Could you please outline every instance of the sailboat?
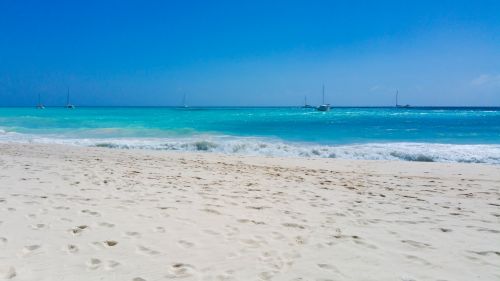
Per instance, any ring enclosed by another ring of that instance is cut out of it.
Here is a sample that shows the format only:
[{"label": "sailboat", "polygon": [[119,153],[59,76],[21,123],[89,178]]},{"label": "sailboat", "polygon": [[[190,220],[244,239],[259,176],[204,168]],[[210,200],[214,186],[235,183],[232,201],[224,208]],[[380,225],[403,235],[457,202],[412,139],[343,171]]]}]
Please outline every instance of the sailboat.
[{"label": "sailboat", "polygon": [[397,89],[396,92],[396,105],[395,103],[396,108],[409,108],[410,106],[409,104],[403,105],[399,105],[398,102],[398,97],[399,93]]},{"label": "sailboat", "polygon": [[330,104],[325,104],[325,88],[323,84],[322,93],[322,105],[318,106],[317,109],[319,111],[329,111],[331,109]]},{"label": "sailboat", "polygon": [[69,109],[74,109],[75,107],[74,105],[70,103],[70,98],[69,87],[67,90],[67,102],[65,107]]},{"label": "sailboat", "polygon": [[307,102],[307,96],[305,96],[304,99],[304,106],[301,108],[313,108],[313,106],[309,105]]},{"label": "sailboat", "polygon": [[186,94],[184,94],[183,97],[183,107],[182,105],[183,108],[187,108],[188,106],[186,102]]},{"label": "sailboat", "polygon": [[38,109],[45,109],[45,107],[41,102],[41,96],[42,95],[38,94],[38,103],[36,107]]}]

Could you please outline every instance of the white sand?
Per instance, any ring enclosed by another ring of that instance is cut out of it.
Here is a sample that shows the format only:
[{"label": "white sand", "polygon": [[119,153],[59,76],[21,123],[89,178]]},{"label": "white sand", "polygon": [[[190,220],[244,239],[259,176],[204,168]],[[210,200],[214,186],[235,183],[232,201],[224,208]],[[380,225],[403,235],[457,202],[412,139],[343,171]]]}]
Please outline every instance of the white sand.
[{"label": "white sand", "polygon": [[163,280],[178,278],[185,280],[500,280],[500,167],[488,165],[306,159],[286,159],[145,151],[133,151],[46,145],[0,144],[0,278],[17,280]]}]

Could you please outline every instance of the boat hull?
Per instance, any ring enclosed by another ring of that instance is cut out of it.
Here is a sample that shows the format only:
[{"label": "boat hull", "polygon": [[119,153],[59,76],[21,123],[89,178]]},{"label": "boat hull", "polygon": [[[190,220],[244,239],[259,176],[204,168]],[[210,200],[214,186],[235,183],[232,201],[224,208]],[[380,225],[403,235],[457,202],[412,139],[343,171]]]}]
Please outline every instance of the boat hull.
[{"label": "boat hull", "polygon": [[331,109],[330,105],[321,105],[318,107],[317,108],[318,111],[324,111],[322,112],[326,111],[329,111]]}]

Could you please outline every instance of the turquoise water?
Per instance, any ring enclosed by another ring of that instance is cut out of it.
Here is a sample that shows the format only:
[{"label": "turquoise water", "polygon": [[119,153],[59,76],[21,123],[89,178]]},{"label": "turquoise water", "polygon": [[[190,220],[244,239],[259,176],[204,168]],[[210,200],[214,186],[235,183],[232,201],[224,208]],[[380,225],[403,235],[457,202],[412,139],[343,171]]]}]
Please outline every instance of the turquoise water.
[{"label": "turquoise water", "polygon": [[500,108],[335,108],[329,112],[318,112],[313,109],[291,108],[210,108],[128,107],[83,107],[73,110],[62,108],[48,108],[41,110],[30,108],[0,108],[0,141],[56,143],[66,143],[80,145],[173,150],[193,150],[256,155],[369,159],[395,159],[417,161],[478,162],[500,164]]}]

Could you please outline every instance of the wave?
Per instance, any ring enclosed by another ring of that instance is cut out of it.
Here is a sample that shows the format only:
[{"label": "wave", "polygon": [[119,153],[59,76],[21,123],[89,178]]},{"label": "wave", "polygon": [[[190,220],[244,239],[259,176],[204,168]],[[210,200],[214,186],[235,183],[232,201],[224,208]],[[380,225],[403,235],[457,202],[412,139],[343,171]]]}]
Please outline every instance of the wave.
[{"label": "wave", "polygon": [[19,142],[23,143],[62,144],[95,147],[101,147],[125,149],[141,149],[181,151],[214,152],[218,153],[263,156],[288,157],[332,158],[349,159],[382,160],[396,160],[426,162],[450,162],[500,164],[500,145],[494,144],[476,144],[472,145],[458,144],[421,143],[405,142],[352,144],[346,145],[321,145],[308,143],[286,142],[281,140],[268,138],[198,135],[183,138],[179,137],[167,138],[63,138],[55,136],[47,136],[24,134],[2,131],[0,129],[0,142]]}]

